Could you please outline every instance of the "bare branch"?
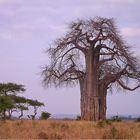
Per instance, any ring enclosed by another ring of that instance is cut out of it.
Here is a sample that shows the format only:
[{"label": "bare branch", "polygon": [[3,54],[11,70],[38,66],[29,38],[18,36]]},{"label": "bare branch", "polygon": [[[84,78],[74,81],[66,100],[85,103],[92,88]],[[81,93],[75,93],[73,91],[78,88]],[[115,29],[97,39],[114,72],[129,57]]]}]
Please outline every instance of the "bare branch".
[{"label": "bare branch", "polygon": [[133,88],[131,88],[125,85],[122,81],[118,80],[117,81],[122,88],[128,90],[133,91],[140,87],[140,84]]},{"label": "bare branch", "polygon": [[114,54],[115,56],[114,52],[111,57],[106,59],[104,59],[100,61],[98,66],[100,66],[104,63],[110,61],[112,61],[114,58]]}]

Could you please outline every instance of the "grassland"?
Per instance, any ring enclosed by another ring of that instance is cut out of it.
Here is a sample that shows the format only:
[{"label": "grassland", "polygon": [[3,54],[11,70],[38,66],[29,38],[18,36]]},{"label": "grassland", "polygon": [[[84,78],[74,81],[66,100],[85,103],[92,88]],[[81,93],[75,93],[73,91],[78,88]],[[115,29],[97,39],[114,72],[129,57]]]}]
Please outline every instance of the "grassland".
[{"label": "grassland", "polygon": [[17,120],[13,121],[7,120],[5,121],[0,121],[0,139],[28,139],[95,139],[136,139],[140,138],[140,122],[126,121],[128,122],[92,122],[84,121],[64,120]]}]

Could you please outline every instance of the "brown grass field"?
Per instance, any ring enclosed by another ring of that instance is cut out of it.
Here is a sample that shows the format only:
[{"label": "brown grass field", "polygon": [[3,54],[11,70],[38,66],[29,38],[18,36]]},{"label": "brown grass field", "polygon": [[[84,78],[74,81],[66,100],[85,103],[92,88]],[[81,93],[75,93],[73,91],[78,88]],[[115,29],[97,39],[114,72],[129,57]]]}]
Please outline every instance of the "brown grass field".
[{"label": "brown grass field", "polygon": [[14,121],[7,120],[3,121],[0,121],[0,139],[140,139],[140,122],[129,121],[117,122],[91,122],[85,121],[65,120],[12,120]]}]

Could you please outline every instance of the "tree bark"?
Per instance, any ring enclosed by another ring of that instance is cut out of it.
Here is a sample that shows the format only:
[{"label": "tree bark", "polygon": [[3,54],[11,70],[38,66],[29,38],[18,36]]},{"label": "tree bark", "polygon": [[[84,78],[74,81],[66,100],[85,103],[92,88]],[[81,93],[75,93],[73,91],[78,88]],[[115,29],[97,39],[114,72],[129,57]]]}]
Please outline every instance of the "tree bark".
[{"label": "tree bark", "polygon": [[104,82],[102,82],[99,87],[99,119],[101,120],[105,120],[106,118],[106,113],[107,107],[106,103],[107,97],[107,88]]},{"label": "tree bark", "polygon": [[85,107],[86,109],[86,104],[85,95],[84,82],[85,82],[84,79],[80,79],[79,81],[80,89],[81,98],[80,101],[81,115],[81,119],[84,120],[86,112],[84,111],[86,110]]},{"label": "tree bark", "polygon": [[99,106],[98,85],[98,79],[99,74],[98,73],[99,71],[97,65],[99,60],[98,59],[94,54],[92,49],[90,50],[88,50],[85,58],[86,62],[86,75],[84,81],[80,86],[81,92],[81,118],[82,120],[86,120],[95,121],[99,119]]}]

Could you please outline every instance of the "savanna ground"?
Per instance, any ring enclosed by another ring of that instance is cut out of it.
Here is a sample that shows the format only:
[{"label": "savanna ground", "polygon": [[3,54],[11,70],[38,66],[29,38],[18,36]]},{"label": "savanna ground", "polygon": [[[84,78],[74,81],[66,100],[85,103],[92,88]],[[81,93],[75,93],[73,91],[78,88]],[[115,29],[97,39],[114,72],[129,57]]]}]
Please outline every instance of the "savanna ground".
[{"label": "savanna ground", "polygon": [[129,121],[115,122],[110,122],[106,121],[98,122],[78,121],[72,120],[12,120],[14,121],[6,120],[4,121],[0,121],[0,139],[28,139],[95,139],[139,139],[140,137],[140,122]]}]

